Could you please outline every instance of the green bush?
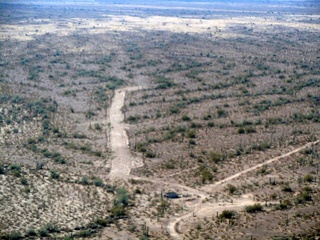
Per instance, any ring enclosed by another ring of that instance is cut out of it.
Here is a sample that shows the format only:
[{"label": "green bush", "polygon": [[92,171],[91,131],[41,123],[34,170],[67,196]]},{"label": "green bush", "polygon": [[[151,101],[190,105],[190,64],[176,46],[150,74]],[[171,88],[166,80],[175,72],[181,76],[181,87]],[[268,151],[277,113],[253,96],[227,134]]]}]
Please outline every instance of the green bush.
[{"label": "green bush", "polygon": [[225,159],[225,155],[221,154],[223,153],[211,151],[210,154],[210,160],[214,162],[214,163],[218,163],[224,160]]},{"label": "green bush", "polygon": [[206,181],[210,181],[208,182],[212,181],[214,176],[213,175],[210,171],[205,168],[203,168],[200,173],[202,183],[205,183]]},{"label": "green bush", "polygon": [[82,238],[80,237],[84,238],[82,237],[88,237],[93,234],[93,231],[91,229],[87,229],[85,230],[81,230],[75,234],[75,238],[76,237]]},{"label": "green bush", "polygon": [[8,239],[11,240],[15,240],[22,239],[23,238],[21,233],[17,231],[14,231],[8,234]]},{"label": "green bush", "polygon": [[158,76],[160,77],[157,77],[155,81],[158,85],[154,88],[157,89],[167,89],[173,87],[175,85],[173,81],[172,80],[167,78],[163,76]]},{"label": "green bush", "polygon": [[54,179],[58,179],[59,177],[59,173],[55,170],[51,170],[50,173],[51,178]]},{"label": "green bush", "polygon": [[142,153],[147,151],[147,146],[146,148],[147,143],[141,142],[140,142],[136,144],[135,147],[135,148],[138,152],[142,152]]},{"label": "green bush", "polygon": [[99,219],[96,219],[95,223],[103,227],[106,227],[108,223],[108,221],[107,220],[102,218],[97,218]]},{"label": "green bush", "polygon": [[196,138],[196,134],[195,130],[189,129],[188,129],[186,133],[187,138]]},{"label": "green bush", "polygon": [[124,206],[113,206],[111,210],[111,214],[114,216],[118,217],[125,216],[126,214]]},{"label": "green bush", "polygon": [[290,209],[292,205],[290,200],[287,199],[287,200],[282,201],[280,204],[275,206],[275,210],[283,210]]},{"label": "green bush", "polygon": [[145,154],[146,157],[149,158],[155,158],[156,157],[156,153],[151,151],[147,151]]},{"label": "green bush", "polygon": [[20,179],[20,183],[23,185],[28,185],[28,180],[24,177],[23,177]]},{"label": "green bush", "polygon": [[240,127],[238,130],[239,135],[240,134],[244,134],[255,133],[256,131],[256,129],[252,126],[248,126],[244,127]]},{"label": "green bush", "polygon": [[21,172],[21,167],[19,165],[15,164],[11,164],[9,167],[9,169],[12,171],[16,171],[14,170]]},{"label": "green bush", "polygon": [[238,188],[233,185],[229,184],[228,183],[227,187],[229,194],[233,195],[236,191],[237,192],[238,189],[236,189]]},{"label": "green bush", "polygon": [[304,176],[304,182],[310,182],[308,183],[313,182],[314,178],[311,174],[308,174]]},{"label": "green bush", "polygon": [[127,190],[124,188],[120,188],[116,189],[116,196],[114,201],[114,205],[117,206],[122,206],[120,205],[127,206],[129,201],[129,196]]},{"label": "green bush", "polygon": [[287,184],[286,184],[282,187],[282,191],[287,192],[292,192],[292,191],[291,187]]},{"label": "green bush", "polygon": [[84,185],[88,185],[89,183],[88,177],[84,176],[83,176],[79,182],[79,183]]},{"label": "green bush", "polygon": [[183,115],[182,118],[183,121],[190,121],[191,119],[189,116],[185,115]]},{"label": "green bush", "polygon": [[217,112],[217,114],[219,118],[224,117],[225,117],[229,114],[228,113],[226,110],[222,109],[218,109]]},{"label": "green bush", "polygon": [[179,108],[176,106],[170,106],[169,109],[170,114],[176,114],[180,112]]},{"label": "green bush", "polygon": [[312,195],[311,197],[310,192],[304,191],[295,198],[295,204],[302,204],[306,202],[307,201],[312,201]]},{"label": "green bush", "polygon": [[235,211],[229,210],[223,210],[223,211],[219,216],[220,219],[231,219],[235,217],[236,213]]},{"label": "green bush", "polygon": [[48,237],[49,235],[49,233],[46,227],[41,227],[43,228],[40,228],[38,233],[40,237]]},{"label": "green bush", "polygon": [[26,231],[26,235],[31,237],[36,236],[37,236],[37,232],[33,229],[29,229]]},{"label": "green bush", "polygon": [[255,203],[257,204],[245,206],[245,211],[249,213],[254,213],[263,211],[263,208],[261,204],[259,203]]},{"label": "green bush", "polygon": [[104,185],[102,180],[99,178],[97,176],[94,180],[94,185],[97,186],[102,187]]}]

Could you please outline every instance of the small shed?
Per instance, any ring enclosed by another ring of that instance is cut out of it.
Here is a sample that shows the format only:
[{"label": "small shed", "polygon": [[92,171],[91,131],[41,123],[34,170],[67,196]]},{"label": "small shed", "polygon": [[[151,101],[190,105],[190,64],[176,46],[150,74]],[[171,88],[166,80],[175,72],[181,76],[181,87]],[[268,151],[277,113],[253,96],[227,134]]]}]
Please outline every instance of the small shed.
[{"label": "small shed", "polygon": [[168,192],[164,194],[164,197],[171,199],[181,198],[180,197],[176,192]]}]

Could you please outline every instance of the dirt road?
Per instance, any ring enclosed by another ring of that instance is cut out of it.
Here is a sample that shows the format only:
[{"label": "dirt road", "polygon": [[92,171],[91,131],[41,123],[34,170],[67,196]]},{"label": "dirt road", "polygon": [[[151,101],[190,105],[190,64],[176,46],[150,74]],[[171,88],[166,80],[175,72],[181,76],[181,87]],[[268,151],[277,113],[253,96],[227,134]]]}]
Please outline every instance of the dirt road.
[{"label": "dirt road", "polygon": [[202,217],[207,216],[207,217],[212,216],[212,214],[225,209],[232,209],[234,210],[247,205],[256,203],[250,195],[245,195],[238,199],[233,200],[232,204],[223,202],[219,203],[211,204],[203,204],[202,201],[206,193],[214,191],[216,187],[226,183],[248,172],[258,169],[264,165],[269,164],[275,161],[281,160],[283,158],[291,155],[309,147],[316,144],[320,143],[320,140],[316,140],[318,141],[311,142],[282,155],[268,160],[238,173],[228,177],[213,184],[211,184],[201,188],[203,192],[200,196],[202,198],[197,202],[195,203],[193,211],[181,216],[176,218],[169,222],[167,228],[168,232],[173,239],[183,239],[183,237],[180,233],[179,229],[181,228],[181,222],[186,219],[195,215],[201,215]]},{"label": "dirt road", "polygon": [[228,177],[213,184],[207,185],[201,188],[205,191],[208,192],[209,192],[215,187],[219,185],[223,184],[240,176],[243,174],[244,174],[257,169],[263,166],[279,160],[286,157],[298,152],[311,146],[319,143],[320,141],[320,140],[316,140],[318,141],[311,142],[306,144],[287,153],[281,155],[277,157],[275,157],[264,162],[256,165],[252,167],[242,171],[238,173]]}]

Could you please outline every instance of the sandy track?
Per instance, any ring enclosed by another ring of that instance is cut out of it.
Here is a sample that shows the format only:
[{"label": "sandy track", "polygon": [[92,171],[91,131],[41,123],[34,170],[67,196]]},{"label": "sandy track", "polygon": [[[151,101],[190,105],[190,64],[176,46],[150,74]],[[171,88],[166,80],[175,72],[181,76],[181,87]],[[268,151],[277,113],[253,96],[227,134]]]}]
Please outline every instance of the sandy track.
[{"label": "sandy track", "polygon": [[244,174],[257,169],[263,166],[279,160],[286,157],[298,152],[313,145],[318,144],[320,141],[320,140],[316,140],[318,141],[311,142],[304,145],[289,152],[284,154],[277,157],[275,157],[264,162],[256,165],[252,167],[242,171],[238,173],[228,177],[213,184],[208,185],[203,187],[202,190],[209,192],[215,187],[219,185],[223,184],[240,176],[243,174]]},{"label": "sandy track", "polygon": [[112,159],[110,177],[113,178],[123,178],[125,179],[129,176],[130,172],[134,165],[134,160],[132,156],[128,145],[129,141],[126,131],[126,126],[123,121],[124,119],[124,115],[121,110],[124,104],[125,97],[126,91],[134,91],[139,89],[139,87],[128,87],[116,90],[111,106],[109,110],[109,122],[111,127],[110,134],[110,145],[114,155],[114,158]]},{"label": "sandy track", "polygon": [[183,220],[188,218],[194,215],[208,216],[212,216],[212,214],[218,211],[221,211],[225,209],[232,209],[234,210],[243,207],[247,205],[254,204],[255,202],[252,198],[252,196],[246,195],[232,202],[232,204],[225,203],[205,204],[201,204],[205,197],[204,193],[211,192],[213,192],[215,187],[220,186],[244,174],[257,169],[265,165],[282,159],[283,158],[291,155],[316,144],[320,143],[320,140],[316,140],[318,141],[311,142],[304,145],[289,152],[256,165],[252,167],[233,175],[228,177],[213,184],[211,184],[201,188],[203,194],[200,195],[201,199],[195,203],[193,211],[174,219],[175,220],[170,221],[167,227],[168,232],[173,239],[184,239],[179,230]]}]

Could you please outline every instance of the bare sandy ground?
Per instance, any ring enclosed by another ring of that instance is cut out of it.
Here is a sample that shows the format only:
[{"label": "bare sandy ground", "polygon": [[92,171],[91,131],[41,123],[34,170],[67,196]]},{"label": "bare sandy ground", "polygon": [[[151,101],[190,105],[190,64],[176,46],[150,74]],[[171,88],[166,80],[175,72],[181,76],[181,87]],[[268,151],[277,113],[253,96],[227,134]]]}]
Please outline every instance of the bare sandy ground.
[{"label": "bare sandy ground", "polygon": [[[244,26],[261,30],[273,30],[275,26],[281,26],[291,28],[306,29],[317,32],[319,31],[320,25],[315,23],[306,23],[299,21],[303,18],[296,15],[293,21],[290,17],[281,19],[272,18],[266,19],[264,17],[254,16],[237,17],[233,18],[208,19],[188,18],[174,17],[152,16],[148,17],[103,15],[103,18],[97,19],[88,18],[88,19],[75,18],[64,20],[37,19],[29,22],[21,21],[17,25],[5,24],[1,24],[0,35],[0,40],[10,39],[22,41],[35,39],[39,36],[50,33],[60,36],[66,36],[82,32],[86,34],[103,34],[113,32],[132,32],[144,30],[149,31],[166,31],[180,33],[210,33],[215,34],[215,37],[227,38],[238,37],[238,35],[228,31],[222,31],[236,25]],[[320,15],[313,15],[312,18],[317,19]]]},{"label": "bare sandy ground", "polygon": [[124,104],[125,96],[127,91],[131,91],[138,90],[140,87],[127,87],[115,91],[115,94],[113,99],[112,104],[109,110],[109,122],[111,127],[110,134],[110,145],[114,155],[114,157],[112,160],[110,176],[112,178],[122,178],[126,179],[130,174],[131,168],[140,166],[137,160],[138,159],[134,159],[130,152],[128,144],[129,142],[128,137],[126,131],[126,126],[124,122],[124,115],[121,110]]}]

